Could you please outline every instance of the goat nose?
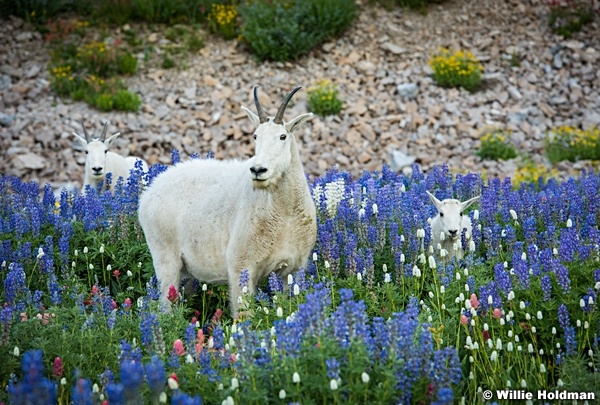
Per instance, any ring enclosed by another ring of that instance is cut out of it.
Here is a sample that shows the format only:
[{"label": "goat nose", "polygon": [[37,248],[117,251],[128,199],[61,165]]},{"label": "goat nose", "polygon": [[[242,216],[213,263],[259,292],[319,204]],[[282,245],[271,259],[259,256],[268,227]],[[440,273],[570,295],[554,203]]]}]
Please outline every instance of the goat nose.
[{"label": "goat nose", "polygon": [[250,168],[251,173],[256,176],[258,176],[262,174],[267,172],[267,169],[263,167],[254,167],[254,166]]},{"label": "goat nose", "polygon": [[458,230],[449,230],[448,233],[452,236],[456,236],[458,232]]},{"label": "goat nose", "polygon": [[97,173],[100,173],[102,171],[102,167],[92,167],[92,170]]}]

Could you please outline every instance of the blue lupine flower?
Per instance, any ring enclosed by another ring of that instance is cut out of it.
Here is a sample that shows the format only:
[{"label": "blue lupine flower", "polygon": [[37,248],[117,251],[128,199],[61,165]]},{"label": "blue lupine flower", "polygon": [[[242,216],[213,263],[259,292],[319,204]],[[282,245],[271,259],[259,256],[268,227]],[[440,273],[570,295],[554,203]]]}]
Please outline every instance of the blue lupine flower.
[{"label": "blue lupine flower", "polygon": [[57,398],[57,385],[52,381],[44,377],[43,355],[41,350],[30,350],[23,354],[22,364],[23,380],[15,383],[9,383],[8,388],[10,403],[17,404],[51,405],[56,404]]},{"label": "blue lupine flower", "polygon": [[437,401],[433,402],[432,405],[434,404],[437,405],[452,404],[454,398],[452,389],[450,388],[445,387],[439,389],[437,395]]},{"label": "blue lupine flower", "polygon": [[571,288],[571,280],[570,280],[568,268],[560,263],[555,263],[555,270],[556,280],[558,284],[562,290],[565,294],[569,292]]},{"label": "blue lupine flower", "polygon": [[18,295],[23,293],[27,290],[26,283],[26,276],[24,271],[23,266],[18,263],[10,263],[8,267],[9,269],[8,273],[4,281],[5,297],[5,301],[9,303],[13,303],[17,300]]},{"label": "blue lupine flower", "polygon": [[543,293],[543,299],[544,301],[548,301],[551,299],[552,285],[550,276],[546,274],[547,275],[543,275],[540,279],[541,286]]},{"label": "blue lupine flower", "polygon": [[127,405],[127,400],[124,394],[126,389],[125,385],[121,383],[113,383],[108,384],[106,388],[106,393],[111,405]]},{"label": "blue lupine flower", "polygon": [[327,358],[325,361],[327,369],[327,377],[330,379],[336,379],[336,380],[340,378],[339,373],[340,369],[340,365],[339,361],[335,358]]},{"label": "blue lupine flower", "polygon": [[89,379],[78,378],[76,383],[73,387],[71,394],[71,399],[74,405],[94,405],[95,403],[92,390],[92,386]]},{"label": "blue lupine flower", "polygon": [[121,362],[120,367],[120,383],[124,385],[125,389],[123,394],[128,403],[142,403],[141,398],[140,387],[143,382],[144,374],[144,369],[141,363],[135,360],[126,360]]},{"label": "blue lupine flower", "polygon": [[201,396],[196,396],[192,397],[187,395],[187,394],[178,391],[172,396],[171,405],[202,405],[203,403]]},{"label": "blue lupine flower", "polygon": [[152,395],[157,401],[158,397],[163,390],[167,381],[165,368],[163,363],[157,355],[153,355],[150,362],[145,366],[145,376]]},{"label": "blue lupine flower", "polygon": [[506,296],[513,289],[509,273],[504,267],[503,263],[499,263],[494,266],[494,275],[496,283],[498,287],[502,292]]}]

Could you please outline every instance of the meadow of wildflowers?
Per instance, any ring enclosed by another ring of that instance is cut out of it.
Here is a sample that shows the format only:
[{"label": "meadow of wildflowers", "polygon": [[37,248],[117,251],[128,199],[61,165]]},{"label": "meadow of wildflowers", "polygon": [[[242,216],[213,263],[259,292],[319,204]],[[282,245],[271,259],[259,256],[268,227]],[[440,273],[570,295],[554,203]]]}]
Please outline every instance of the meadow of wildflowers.
[{"label": "meadow of wildflowers", "polygon": [[[263,281],[256,296],[245,296],[252,314],[235,321],[229,317],[225,288],[195,282],[192,294],[182,295],[173,290],[174,314],[160,312],[156,281],[152,276],[152,262],[135,216],[143,175],[150,183],[166,166],[154,165],[146,175],[137,170],[127,182],[117,183],[114,196],[89,190],[85,195],[63,191],[57,199],[47,185],[40,196],[38,184],[0,175],[0,181],[0,403],[136,404],[141,403],[205,404],[302,403],[426,403],[431,404],[486,403],[481,392],[500,389],[588,391],[600,397],[597,296],[600,285],[599,246],[600,176],[592,171],[560,183],[552,179],[514,185],[509,178],[484,180],[477,174],[451,176],[448,167],[439,167],[424,175],[415,165],[411,176],[397,174],[384,167],[381,173],[366,172],[357,180],[335,169],[310,183],[318,213],[318,240],[308,265],[290,278],[291,288],[285,292],[282,280],[274,275]],[[429,247],[431,237],[426,220],[436,212],[424,190],[435,191],[439,198],[467,199],[480,194],[482,199],[468,213],[474,225],[471,244],[463,236],[464,260],[441,261]],[[181,159],[174,151],[172,161]]]}]

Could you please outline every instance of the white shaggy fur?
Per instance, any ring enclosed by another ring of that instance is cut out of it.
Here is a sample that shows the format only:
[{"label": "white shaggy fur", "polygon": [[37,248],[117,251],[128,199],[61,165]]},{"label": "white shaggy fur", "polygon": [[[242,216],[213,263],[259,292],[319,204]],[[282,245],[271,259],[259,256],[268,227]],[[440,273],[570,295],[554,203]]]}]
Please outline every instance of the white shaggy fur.
[{"label": "white shaggy fur", "polygon": [[430,221],[431,237],[431,243],[435,250],[441,253],[441,248],[447,252],[445,257],[441,255],[443,259],[449,260],[453,255],[462,260],[463,254],[461,239],[461,232],[466,228],[466,239],[470,239],[472,230],[471,221],[467,215],[463,215],[463,211],[480,198],[479,196],[475,197],[464,202],[454,199],[446,199],[442,201],[438,200],[434,195],[427,191],[428,195],[438,210],[438,214]]},{"label": "white shaggy fur", "polygon": [[139,217],[153,260],[154,267],[162,294],[161,298],[166,310],[170,311],[170,303],[167,297],[171,285],[179,288],[182,279],[188,274],[205,283],[228,284],[232,316],[237,317],[242,290],[240,286],[240,275],[243,270],[249,270],[248,293],[254,293],[259,280],[272,272],[276,272],[283,277],[305,264],[316,240],[316,209],[311,197],[293,131],[313,114],[303,114],[286,123],[281,119],[285,106],[298,87],[287,97],[275,118],[267,118],[258,102],[255,86],[254,94],[259,116],[242,107],[255,126],[256,151],[254,157],[244,161],[192,160],[178,164],[158,176],[140,198]]},{"label": "white shaggy fur", "polygon": [[85,127],[83,127],[85,138],[73,132],[73,134],[85,149],[86,156],[83,189],[89,184],[92,188],[96,188],[100,182],[105,180],[107,173],[112,173],[112,179],[110,189],[112,193],[114,190],[114,186],[119,178],[127,179],[137,160],[141,160],[144,173],[148,171],[148,166],[146,162],[141,159],[134,157],[124,157],[108,150],[111,144],[121,133],[116,133],[104,140],[106,133],[107,123],[105,123],[102,135],[98,138],[94,138],[90,141]]}]

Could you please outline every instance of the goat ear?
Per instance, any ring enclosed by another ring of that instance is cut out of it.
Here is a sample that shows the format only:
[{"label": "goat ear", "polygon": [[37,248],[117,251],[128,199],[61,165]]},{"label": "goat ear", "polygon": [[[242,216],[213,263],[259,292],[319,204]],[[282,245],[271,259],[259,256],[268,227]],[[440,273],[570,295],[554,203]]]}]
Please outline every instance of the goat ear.
[{"label": "goat ear", "polygon": [[84,148],[86,147],[88,143],[85,139],[74,132],[73,133],[73,134],[80,143]]},{"label": "goat ear", "polygon": [[476,197],[470,199],[466,201],[461,203],[460,207],[461,211],[465,210],[467,208],[472,204],[480,199],[480,196],[476,196]]},{"label": "goat ear", "polygon": [[120,134],[120,132],[117,132],[104,141],[104,145],[105,145],[107,149],[111,144]]},{"label": "goat ear", "polygon": [[430,199],[439,211],[440,208],[441,210],[442,205],[443,205],[441,201],[436,198],[433,194],[428,191],[426,191],[426,192]]},{"label": "goat ear", "polygon": [[259,116],[255,114],[244,106],[241,106],[242,109],[246,114],[255,127],[258,127],[260,124],[260,120]]},{"label": "goat ear", "polygon": [[285,122],[285,127],[288,132],[291,133],[293,132],[300,126],[310,118],[314,115],[311,113],[307,113],[299,116],[286,123]]}]

